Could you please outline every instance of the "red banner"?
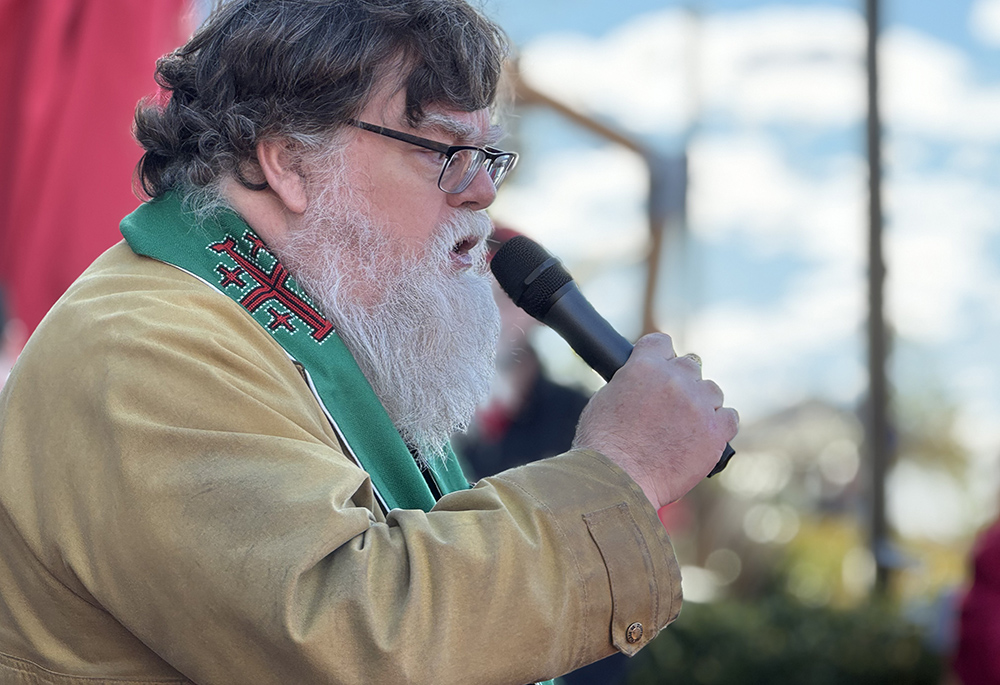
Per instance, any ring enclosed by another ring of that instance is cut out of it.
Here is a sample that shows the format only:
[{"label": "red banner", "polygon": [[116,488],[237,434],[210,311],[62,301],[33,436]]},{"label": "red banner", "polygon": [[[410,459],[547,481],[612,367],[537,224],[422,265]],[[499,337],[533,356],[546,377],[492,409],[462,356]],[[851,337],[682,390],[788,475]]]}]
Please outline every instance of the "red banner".
[{"label": "red banner", "polygon": [[21,320],[29,333],[66,288],[99,254],[121,239],[117,223],[139,203],[132,191],[132,172],[142,152],[130,133],[133,113],[138,100],[157,91],[153,77],[156,59],[184,42],[191,31],[185,0],[0,0],[0,271],[0,284],[5,292],[9,315]]}]

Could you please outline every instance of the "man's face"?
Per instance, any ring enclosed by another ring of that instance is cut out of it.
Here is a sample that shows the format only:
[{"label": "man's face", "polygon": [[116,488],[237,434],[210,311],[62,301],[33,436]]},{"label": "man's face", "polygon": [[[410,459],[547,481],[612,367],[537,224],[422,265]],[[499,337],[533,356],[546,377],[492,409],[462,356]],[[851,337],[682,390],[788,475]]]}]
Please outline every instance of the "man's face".
[{"label": "man's face", "polygon": [[[476,406],[488,394],[499,324],[485,261],[490,222],[481,209],[495,197],[494,185],[483,170],[463,193],[448,196],[437,187],[441,156],[359,129],[341,148],[308,165],[309,204],[297,228],[272,246],[281,260],[336,326],[403,438],[428,460],[438,456],[450,433],[467,427]],[[484,113],[435,115],[435,120],[451,125],[488,126]],[[403,126],[372,115],[378,125]]]},{"label": "man's face", "polygon": [[[467,189],[457,194],[448,194],[438,188],[437,183],[443,160],[439,153],[368,131],[358,129],[350,132],[344,155],[347,176],[345,181],[366,201],[370,218],[387,229],[385,249],[414,253],[422,252],[439,226],[453,219],[459,213],[485,209],[495,200],[496,191],[487,173],[481,168]],[[488,110],[468,112],[430,108],[425,122],[417,129],[406,124],[404,113],[404,92],[393,95],[379,95],[366,107],[358,118],[362,121],[427,138],[449,145],[466,144],[480,146],[496,143],[497,128],[491,127]],[[452,260],[456,271],[470,267],[473,263],[468,253],[473,246],[472,242],[459,242],[452,249]]]}]

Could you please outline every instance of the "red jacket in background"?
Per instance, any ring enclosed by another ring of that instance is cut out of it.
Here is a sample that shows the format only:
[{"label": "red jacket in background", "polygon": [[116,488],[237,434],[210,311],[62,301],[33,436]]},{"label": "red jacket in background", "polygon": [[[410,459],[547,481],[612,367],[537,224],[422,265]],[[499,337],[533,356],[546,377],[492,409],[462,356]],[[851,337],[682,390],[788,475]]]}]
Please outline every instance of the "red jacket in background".
[{"label": "red jacket in background", "polygon": [[973,553],[973,582],[962,602],[958,630],[958,642],[953,667],[964,685],[1000,685],[1000,523],[996,523],[978,538]]}]

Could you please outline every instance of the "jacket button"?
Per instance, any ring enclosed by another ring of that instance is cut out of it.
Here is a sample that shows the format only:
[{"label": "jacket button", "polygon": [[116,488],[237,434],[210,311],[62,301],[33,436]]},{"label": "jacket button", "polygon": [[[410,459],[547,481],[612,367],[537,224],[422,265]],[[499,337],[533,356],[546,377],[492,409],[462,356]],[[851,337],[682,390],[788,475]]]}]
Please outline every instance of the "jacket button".
[{"label": "jacket button", "polygon": [[634,622],[626,629],[626,638],[629,643],[636,643],[642,638],[643,632],[643,628],[642,624],[638,622]]}]

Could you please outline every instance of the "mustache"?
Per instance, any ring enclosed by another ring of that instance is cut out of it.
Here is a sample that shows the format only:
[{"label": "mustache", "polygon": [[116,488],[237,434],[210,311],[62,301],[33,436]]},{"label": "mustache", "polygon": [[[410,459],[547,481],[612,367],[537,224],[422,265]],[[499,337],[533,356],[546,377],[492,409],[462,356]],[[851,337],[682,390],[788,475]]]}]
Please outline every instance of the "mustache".
[{"label": "mustache", "polygon": [[450,253],[464,248],[472,258],[474,265],[472,271],[478,273],[487,271],[487,259],[488,251],[487,240],[493,229],[492,220],[481,210],[463,210],[457,215],[438,226],[423,258],[447,267]]}]

